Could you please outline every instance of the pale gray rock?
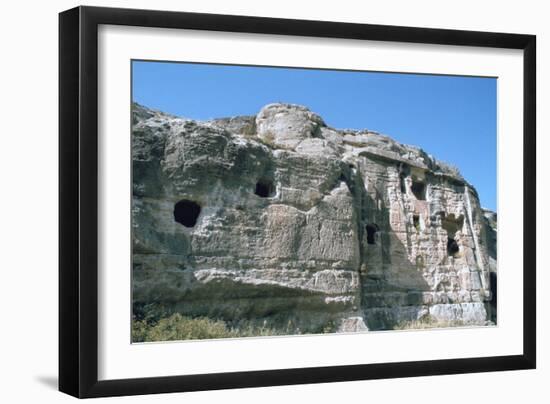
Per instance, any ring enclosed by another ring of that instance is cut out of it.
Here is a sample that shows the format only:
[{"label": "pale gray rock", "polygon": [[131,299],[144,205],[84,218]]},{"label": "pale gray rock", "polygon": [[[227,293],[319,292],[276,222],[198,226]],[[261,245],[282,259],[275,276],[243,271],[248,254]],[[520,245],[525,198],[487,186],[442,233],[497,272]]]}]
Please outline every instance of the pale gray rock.
[{"label": "pale gray rock", "polygon": [[325,125],[321,118],[304,107],[296,105],[276,104],[271,104],[264,107],[258,114],[256,118],[256,126],[257,136],[266,143],[271,145],[276,148],[290,149],[294,149],[303,141],[317,136],[321,127]]},{"label": "pale gray rock", "polygon": [[433,158],[418,147],[404,145],[376,132],[341,130],[328,127],[318,115],[299,105],[269,104],[254,117],[223,118],[202,122],[178,118],[134,104],[132,149],[133,173],[132,227],[133,235],[133,287],[134,309],[160,305],[171,312],[222,319],[232,324],[260,324],[279,329],[293,329],[305,332],[388,330],[403,322],[419,320],[428,316],[437,321],[462,321],[469,324],[496,322],[496,215],[481,208],[475,189],[452,167]]},{"label": "pale gray rock", "polygon": [[486,311],[485,306],[482,302],[473,302],[471,303],[445,304],[437,304],[430,306],[429,311],[430,316],[438,321],[447,322],[459,321],[466,325],[470,324],[479,325],[484,325],[488,318]]},{"label": "pale gray rock", "polygon": [[364,321],[362,316],[357,316],[355,317],[343,318],[337,331],[343,333],[357,332],[361,332],[368,331],[368,329]]}]

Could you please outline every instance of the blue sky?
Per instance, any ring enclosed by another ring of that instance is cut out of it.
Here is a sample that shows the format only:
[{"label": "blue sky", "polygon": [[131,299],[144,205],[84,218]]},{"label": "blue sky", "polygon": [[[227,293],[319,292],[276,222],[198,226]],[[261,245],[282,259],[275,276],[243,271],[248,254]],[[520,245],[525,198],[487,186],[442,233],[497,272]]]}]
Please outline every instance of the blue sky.
[{"label": "blue sky", "polygon": [[320,70],[134,61],[133,65],[133,100],[143,105],[179,116],[200,120],[239,115],[254,115],[266,104],[276,102],[302,104],[322,116],[328,125],[337,128],[370,129],[390,136],[400,142],[419,146],[437,158],[457,166],[467,180],[477,188],[482,206],[496,210],[496,97],[497,79],[491,78]]}]

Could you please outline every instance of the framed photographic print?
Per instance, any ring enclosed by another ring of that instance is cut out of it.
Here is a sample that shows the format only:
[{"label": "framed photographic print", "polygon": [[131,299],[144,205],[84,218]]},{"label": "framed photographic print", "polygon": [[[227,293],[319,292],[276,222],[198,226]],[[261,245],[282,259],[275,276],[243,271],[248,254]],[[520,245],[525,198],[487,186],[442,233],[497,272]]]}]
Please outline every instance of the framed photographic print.
[{"label": "framed photographic print", "polygon": [[80,7],[60,13],[60,363],[59,389],[78,398],[477,372],[535,368],[535,289],[535,36],[526,35],[158,11]]}]

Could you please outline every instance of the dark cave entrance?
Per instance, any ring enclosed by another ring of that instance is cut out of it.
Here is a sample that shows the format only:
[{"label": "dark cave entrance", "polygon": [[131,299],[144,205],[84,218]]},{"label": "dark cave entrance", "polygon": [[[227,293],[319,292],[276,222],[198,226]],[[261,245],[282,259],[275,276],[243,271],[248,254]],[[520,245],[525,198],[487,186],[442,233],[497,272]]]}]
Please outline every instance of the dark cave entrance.
[{"label": "dark cave entrance", "polygon": [[449,256],[456,257],[459,251],[459,247],[458,244],[454,238],[455,237],[448,237],[447,244],[447,252]]},{"label": "dark cave entrance", "polygon": [[413,216],[413,224],[417,232],[420,231],[420,216],[416,214],[414,215]]},{"label": "dark cave entrance", "polygon": [[255,194],[259,196],[259,197],[266,198],[271,197],[275,195],[275,188],[273,182],[270,180],[264,179],[260,179],[256,184],[255,190]]},{"label": "dark cave entrance", "polygon": [[174,220],[179,223],[186,227],[190,228],[194,227],[197,221],[199,215],[201,211],[200,205],[193,201],[184,199],[176,203],[174,207]]},{"label": "dark cave entrance", "polygon": [[367,234],[367,244],[375,245],[376,244],[375,240],[375,236],[376,234],[379,230],[379,228],[377,224],[367,224],[366,228]]},{"label": "dark cave entrance", "polygon": [[458,217],[453,214],[448,214],[450,215],[442,217],[441,223],[442,227],[447,233],[448,238],[447,241],[447,252],[449,256],[456,257],[460,250],[458,243],[455,238],[458,231],[462,229],[464,222],[464,215],[459,215]]},{"label": "dark cave entrance", "polygon": [[417,200],[425,200],[426,198],[426,187],[424,183],[422,182],[413,180],[411,187],[411,190]]}]

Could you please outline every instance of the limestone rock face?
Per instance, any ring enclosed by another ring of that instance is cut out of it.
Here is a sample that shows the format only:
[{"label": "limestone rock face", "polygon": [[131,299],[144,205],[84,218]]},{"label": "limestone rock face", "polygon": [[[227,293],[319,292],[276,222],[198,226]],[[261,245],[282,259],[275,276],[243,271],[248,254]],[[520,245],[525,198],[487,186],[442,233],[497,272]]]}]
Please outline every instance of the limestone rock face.
[{"label": "limestone rock face", "polygon": [[160,304],[184,315],[216,317],[234,324],[245,321],[281,329],[292,327],[300,332],[351,331],[390,329],[400,323],[429,317],[433,320],[477,324],[496,321],[490,273],[496,273],[496,216],[481,209],[475,189],[454,169],[428,155],[419,148],[403,145],[384,135],[369,131],[336,130],[327,126],[320,117],[302,106],[270,103],[254,117],[235,117],[202,122],[177,118],[133,104],[133,191],[132,214],[133,238],[133,307]]}]

